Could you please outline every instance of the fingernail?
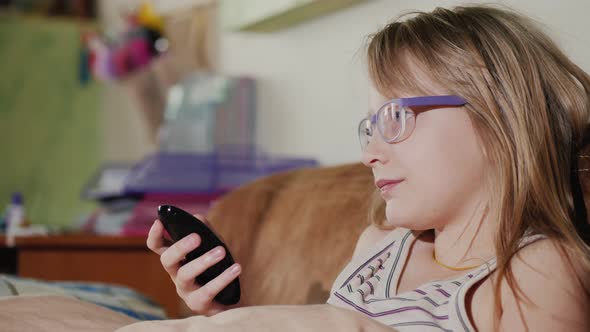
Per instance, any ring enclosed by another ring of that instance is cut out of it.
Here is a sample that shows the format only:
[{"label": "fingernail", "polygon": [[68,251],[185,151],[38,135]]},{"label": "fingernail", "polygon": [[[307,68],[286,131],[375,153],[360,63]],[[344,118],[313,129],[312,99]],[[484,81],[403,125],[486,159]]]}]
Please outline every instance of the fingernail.
[{"label": "fingernail", "polygon": [[237,264],[231,268],[230,272],[233,274],[237,274],[239,273],[241,269],[240,265]]},{"label": "fingernail", "polygon": [[223,249],[219,247],[219,248],[214,249],[211,255],[213,256],[211,257],[217,258],[221,256],[222,256],[223,252]]},{"label": "fingernail", "polygon": [[190,241],[191,245],[198,245],[200,240],[198,236],[198,235],[193,233],[193,234],[190,235]]}]

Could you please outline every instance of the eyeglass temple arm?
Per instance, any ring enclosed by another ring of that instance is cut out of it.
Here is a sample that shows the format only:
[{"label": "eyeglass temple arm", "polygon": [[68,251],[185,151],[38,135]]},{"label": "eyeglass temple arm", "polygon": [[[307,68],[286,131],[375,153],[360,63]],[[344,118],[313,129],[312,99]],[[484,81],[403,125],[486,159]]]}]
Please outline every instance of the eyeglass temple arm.
[{"label": "eyeglass temple arm", "polygon": [[[391,102],[396,102],[399,106],[403,107],[422,106],[461,106],[467,103],[463,98],[455,95],[445,95],[441,96],[426,96],[405,98],[401,98],[392,100]],[[377,112],[369,117],[371,124],[375,124],[377,117]]]},{"label": "eyeglass temple arm", "polygon": [[461,97],[454,95],[447,95],[443,96],[425,96],[421,97],[399,98],[399,105],[403,107],[422,106],[438,106],[436,105],[445,106],[461,106],[466,104],[466,101]]}]

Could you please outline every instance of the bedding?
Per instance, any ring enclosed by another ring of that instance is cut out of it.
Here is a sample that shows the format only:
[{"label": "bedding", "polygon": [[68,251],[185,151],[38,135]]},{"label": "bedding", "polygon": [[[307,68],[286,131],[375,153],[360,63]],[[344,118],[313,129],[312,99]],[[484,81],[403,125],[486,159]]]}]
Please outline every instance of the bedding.
[{"label": "bedding", "polygon": [[137,320],[124,314],[87,302],[72,297],[61,295],[19,295],[0,298],[0,331],[9,332],[42,332],[46,331],[57,332],[111,332],[121,327],[137,322]]},{"label": "bedding", "polygon": [[393,331],[392,329],[358,312],[325,304],[306,305],[255,306],[232,309],[210,317],[198,316],[174,320],[139,321],[124,314],[116,312],[97,305],[70,297],[53,295],[43,295],[37,296],[26,295],[22,296],[10,296],[0,299],[0,330],[10,332],[49,331],[72,332],[76,331],[101,332],[111,331],[122,332],[196,332],[205,331],[209,332],[226,331],[232,332],[239,331],[304,331],[334,331],[349,332],[372,331],[378,332]]},{"label": "bedding", "polygon": [[167,318],[164,309],[147,297],[138,292],[126,287],[109,284],[84,282],[68,282],[46,281],[0,274],[0,297],[23,295],[59,295],[74,298],[101,306],[126,315],[139,320],[150,320],[163,319]]},{"label": "bedding", "polygon": [[326,304],[317,304],[315,305],[284,305],[244,307],[229,310],[210,317],[199,316],[176,320],[137,322],[118,329],[116,332],[196,332],[206,331],[208,332],[269,331],[294,332],[318,332],[322,331],[359,332],[363,331],[380,332],[390,332],[395,330],[372,319],[358,312]]}]

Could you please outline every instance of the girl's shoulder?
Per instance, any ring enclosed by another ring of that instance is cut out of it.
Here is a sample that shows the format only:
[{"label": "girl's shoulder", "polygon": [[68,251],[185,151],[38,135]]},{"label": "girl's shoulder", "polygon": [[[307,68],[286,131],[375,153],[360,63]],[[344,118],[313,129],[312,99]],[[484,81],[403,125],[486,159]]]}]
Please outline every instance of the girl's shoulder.
[{"label": "girl's shoulder", "polygon": [[503,312],[501,325],[511,330],[519,330],[523,328],[536,331],[562,330],[573,331],[590,331],[590,319],[587,314],[590,310],[588,295],[584,288],[583,280],[589,276],[579,276],[574,266],[580,263],[580,257],[575,257],[562,248],[557,241],[545,237],[521,248],[509,263],[515,279],[514,288],[506,277],[502,278],[500,288],[501,303]]},{"label": "girl's shoulder", "polygon": [[[586,315],[590,310],[587,294],[571,264],[577,264],[576,259],[561,250],[557,241],[542,237],[534,240],[526,239],[517,253],[510,261],[509,266],[513,274],[515,283],[513,288],[505,275],[500,281],[500,297],[501,311],[500,330],[561,331],[590,331],[590,318]],[[494,327],[493,312],[495,304],[495,285],[498,281],[498,273],[492,273],[485,279],[471,288],[465,300],[470,318],[479,331],[492,331]]]},{"label": "girl's shoulder", "polygon": [[382,240],[391,232],[394,230],[392,229],[382,229],[371,223],[361,234],[358,239],[355,247],[353,255],[353,259],[363,252],[369,249]]}]

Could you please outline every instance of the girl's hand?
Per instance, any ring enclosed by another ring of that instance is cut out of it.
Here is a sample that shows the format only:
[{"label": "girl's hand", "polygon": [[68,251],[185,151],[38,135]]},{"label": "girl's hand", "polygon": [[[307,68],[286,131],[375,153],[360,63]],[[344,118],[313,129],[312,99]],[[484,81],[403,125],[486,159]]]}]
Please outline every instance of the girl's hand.
[{"label": "girl's hand", "polygon": [[[241,272],[241,267],[237,262],[217,277],[204,285],[199,285],[195,282],[195,278],[212,266],[222,260],[225,255],[225,249],[219,246],[199,257],[183,265],[182,263],[186,255],[200,245],[201,239],[198,234],[191,234],[175,243],[165,237],[165,230],[160,220],[155,221],[149,232],[147,240],[147,247],[160,256],[160,260],[163,267],[170,276],[176,287],[177,293],[190,309],[200,315],[211,316],[223,311],[240,306],[239,304],[228,306],[219,303],[214,300],[215,296],[236,278]],[[201,220],[208,224],[201,216],[196,216]]]}]

